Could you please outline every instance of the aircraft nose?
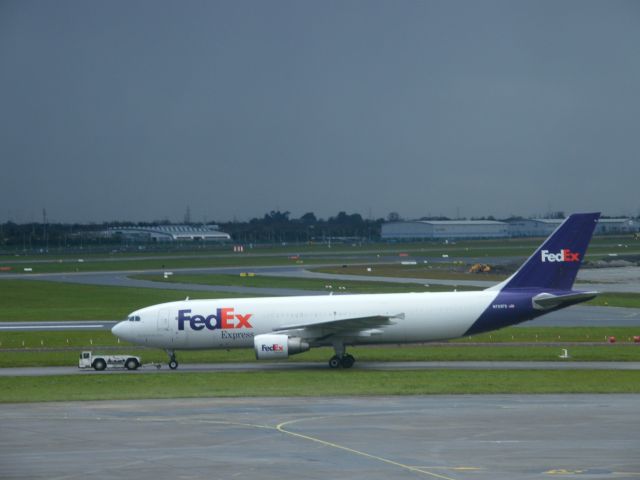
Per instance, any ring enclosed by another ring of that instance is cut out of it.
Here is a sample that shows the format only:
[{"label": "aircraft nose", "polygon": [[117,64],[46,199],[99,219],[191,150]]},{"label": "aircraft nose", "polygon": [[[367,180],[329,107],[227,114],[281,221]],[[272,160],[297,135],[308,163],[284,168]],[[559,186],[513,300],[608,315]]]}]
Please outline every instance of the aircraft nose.
[{"label": "aircraft nose", "polygon": [[128,321],[121,321],[112,327],[111,332],[116,336],[120,338],[124,338],[125,337],[125,333],[127,330],[128,325]]}]

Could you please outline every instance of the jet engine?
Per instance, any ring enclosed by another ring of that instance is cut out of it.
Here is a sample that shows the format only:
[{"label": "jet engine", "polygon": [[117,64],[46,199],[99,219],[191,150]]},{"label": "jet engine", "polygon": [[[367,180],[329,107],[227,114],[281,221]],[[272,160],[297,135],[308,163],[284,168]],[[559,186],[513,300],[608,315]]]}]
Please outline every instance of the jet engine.
[{"label": "jet engine", "polygon": [[257,359],[261,360],[286,358],[291,355],[308,351],[310,347],[308,343],[303,342],[301,338],[291,337],[281,334],[262,334],[254,337],[254,347]]}]

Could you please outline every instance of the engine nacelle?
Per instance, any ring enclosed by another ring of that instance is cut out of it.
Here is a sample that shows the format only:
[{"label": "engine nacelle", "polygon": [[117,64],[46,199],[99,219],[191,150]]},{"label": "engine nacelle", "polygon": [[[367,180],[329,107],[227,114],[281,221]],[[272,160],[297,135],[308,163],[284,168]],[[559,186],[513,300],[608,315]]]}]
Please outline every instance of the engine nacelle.
[{"label": "engine nacelle", "polygon": [[308,351],[310,347],[308,343],[302,341],[302,339],[281,334],[262,334],[254,337],[254,347],[257,359],[261,360],[268,359],[273,359],[286,358],[291,355]]}]

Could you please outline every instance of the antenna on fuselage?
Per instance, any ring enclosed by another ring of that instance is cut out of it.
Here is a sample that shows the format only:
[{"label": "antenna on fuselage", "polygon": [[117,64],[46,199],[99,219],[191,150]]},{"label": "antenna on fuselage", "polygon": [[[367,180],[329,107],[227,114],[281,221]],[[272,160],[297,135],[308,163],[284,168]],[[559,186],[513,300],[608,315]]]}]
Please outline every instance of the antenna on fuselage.
[{"label": "antenna on fuselage", "polygon": [[187,296],[185,300],[186,301],[188,301],[189,300],[189,296]]}]

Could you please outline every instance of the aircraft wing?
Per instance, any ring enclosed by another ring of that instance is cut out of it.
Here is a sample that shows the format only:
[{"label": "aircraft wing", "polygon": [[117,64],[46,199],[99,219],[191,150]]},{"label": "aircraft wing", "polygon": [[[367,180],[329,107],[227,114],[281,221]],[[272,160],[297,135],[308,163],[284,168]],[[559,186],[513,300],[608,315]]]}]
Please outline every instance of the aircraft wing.
[{"label": "aircraft wing", "polygon": [[394,315],[381,315],[373,316],[344,318],[305,324],[285,325],[272,329],[277,332],[294,332],[298,336],[309,339],[328,338],[332,336],[339,336],[358,337],[375,335],[382,333],[381,327],[392,325],[396,323],[395,319],[404,319],[404,313]]}]

